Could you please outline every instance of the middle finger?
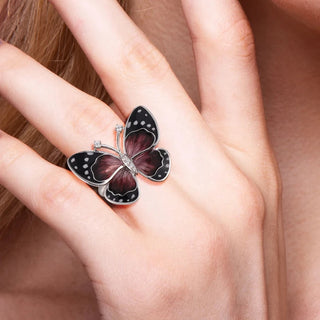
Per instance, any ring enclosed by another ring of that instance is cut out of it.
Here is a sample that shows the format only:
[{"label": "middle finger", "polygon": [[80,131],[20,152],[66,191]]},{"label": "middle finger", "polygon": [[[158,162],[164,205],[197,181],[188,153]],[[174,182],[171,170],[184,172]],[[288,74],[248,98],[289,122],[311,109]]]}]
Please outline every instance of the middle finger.
[{"label": "middle finger", "polygon": [[192,151],[192,147],[197,147],[194,153],[200,154],[198,142],[204,140],[204,136],[207,126],[180,83],[175,76],[166,60],[162,55],[148,40],[141,30],[131,21],[116,0],[99,0],[85,1],[71,0],[67,1],[61,0],[51,0],[69,27],[99,75],[106,88],[126,118],[134,106],[145,105],[152,111],[160,125],[161,133],[161,139],[178,160],[180,164],[185,162],[184,156],[185,150]]}]

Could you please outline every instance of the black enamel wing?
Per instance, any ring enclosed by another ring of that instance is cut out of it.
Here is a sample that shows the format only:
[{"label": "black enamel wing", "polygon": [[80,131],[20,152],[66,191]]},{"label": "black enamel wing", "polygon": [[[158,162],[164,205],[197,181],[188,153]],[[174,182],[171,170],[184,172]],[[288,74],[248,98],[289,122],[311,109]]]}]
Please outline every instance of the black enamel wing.
[{"label": "black enamel wing", "polygon": [[[94,150],[77,153],[68,158],[67,163],[71,171],[79,178],[91,186],[98,188],[99,194],[112,204],[123,205],[133,204],[139,197],[139,190],[136,176],[140,174],[149,179],[158,182],[163,181],[168,177],[170,169],[170,160],[169,153],[163,149],[155,149],[159,139],[159,132],[156,121],[150,112],[144,106],[139,106],[133,110],[124,127],[116,125],[117,143],[117,149],[103,144],[99,141],[95,141]],[[123,134],[123,144],[122,149],[120,148],[121,134]],[[101,149],[107,149],[113,152],[102,152]]]}]

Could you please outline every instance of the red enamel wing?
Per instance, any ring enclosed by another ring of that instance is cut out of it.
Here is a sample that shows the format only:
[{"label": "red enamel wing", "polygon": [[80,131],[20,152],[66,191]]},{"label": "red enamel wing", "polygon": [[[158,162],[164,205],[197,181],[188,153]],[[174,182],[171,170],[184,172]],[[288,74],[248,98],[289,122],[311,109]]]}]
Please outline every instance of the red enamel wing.
[{"label": "red enamel wing", "polygon": [[[136,176],[140,174],[149,179],[158,182],[163,181],[168,177],[171,164],[169,154],[165,149],[155,149],[159,139],[159,131],[155,120],[151,113],[143,106],[136,107],[129,117],[124,128],[118,125],[116,126],[117,142],[117,149],[103,144],[99,141],[95,141],[94,150],[77,153],[68,158],[67,163],[71,171],[79,178],[91,186],[98,188],[98,193],[110,203],[120,205],[126,205],[134,203],[139,197],[139,190]],[[120,147],[121,135],[123,133],[123,143],[122,150]],[[104,152],[100,149],[107,149],[113,152]]]}]

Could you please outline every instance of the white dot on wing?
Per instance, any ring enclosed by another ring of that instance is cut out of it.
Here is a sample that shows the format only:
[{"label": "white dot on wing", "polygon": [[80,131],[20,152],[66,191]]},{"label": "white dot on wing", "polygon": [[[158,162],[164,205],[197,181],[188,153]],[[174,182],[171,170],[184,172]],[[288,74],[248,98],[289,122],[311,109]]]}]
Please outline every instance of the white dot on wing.
[{"label": "white dot on wing", "polygon": [[88,164],[84,164],[83,167],[84,169],[88,168]]},{"label": "white dot on wing", "polygon": [[130,128],[132,123],[130,122],[128,122],[127,127],[128,128]]},{"label": "white dot on wing", "polygon": [[137,113],[138,111],[138,113],[142,112],[142,109],[138,109]]},{"label": "white dot on wing", "polygon": [[155,128],[153,126],[152,131],[155,131]]},{"label": "white dot on wing", "polygon": [[84,159],[85,162],[88,162],[89,160],[88,156],[87,158]]},{"label": "white dot on wing", "polygon": [[89,171],[87,170],[83,173],[86,175],[90,174],[89,173]]},{"label": "white dot on wing", "polygon": [[71,161],[71,163],[75,162],[75,158],[72,158]]},{"label": "white dot on wing", "polygon": [[138,124],[138,121],[136,119],[133,124],[136,125]]},{"label": "white dot on wing", "polygon": [[87,152],[87,155],[91,156],[92,154],[93,156],[93,152]]},{"label": "white dot on wing", "polygon": [[140,124],[143,125],[145,124],[145,121],[141,121]]},{"label": "white dot on wing", "polygon": [[73,168],[77,170],[78,168],[78,166],[76,166]]},{"label": "white dot on wing", "polygon": [[145,117],[149,116],[147,115],[149,114],[145,113]]},{"label": "white dot on wing", "polygon": [[147,127],[150,128],[151,126],[151,124],[147,124]]}]

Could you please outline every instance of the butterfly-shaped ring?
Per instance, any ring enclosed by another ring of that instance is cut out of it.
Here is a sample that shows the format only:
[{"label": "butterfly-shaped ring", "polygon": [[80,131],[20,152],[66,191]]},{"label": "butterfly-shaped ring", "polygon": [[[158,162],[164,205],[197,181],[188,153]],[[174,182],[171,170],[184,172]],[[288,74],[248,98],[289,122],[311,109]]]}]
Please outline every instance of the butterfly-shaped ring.
[{"label": "butterfly-shaped ring", "polygon": [[[153,181],[159,182],[165,180],[169,175],[171,163],[168,151],[155,148],[159,139],[159,132],[157,124],[151,113],[144,106],[139,106],[134,109],[126,122],[125,127],[116,124],[116,140],[117,148],[102,144],[101,141],[94,141],[94,150],[81,152],[72,155],[67,161],[68,166],[75,175],[89,185],[98,188],[99,194],[112,204],[123,205],[131,204],[138,200],[139,196],[139,190],[136,176],[139,174]],[[123,140],[122,149],[120,148],[122,132],[123,134]],[[101,149],[107,149],[113,152],[102,152]]]}]

